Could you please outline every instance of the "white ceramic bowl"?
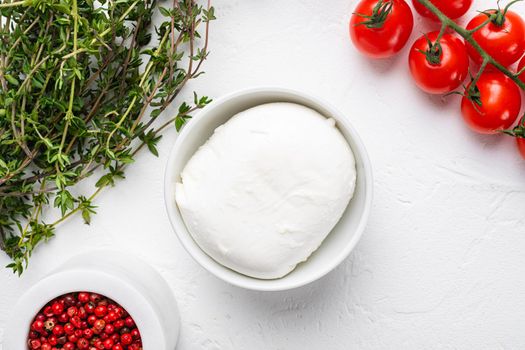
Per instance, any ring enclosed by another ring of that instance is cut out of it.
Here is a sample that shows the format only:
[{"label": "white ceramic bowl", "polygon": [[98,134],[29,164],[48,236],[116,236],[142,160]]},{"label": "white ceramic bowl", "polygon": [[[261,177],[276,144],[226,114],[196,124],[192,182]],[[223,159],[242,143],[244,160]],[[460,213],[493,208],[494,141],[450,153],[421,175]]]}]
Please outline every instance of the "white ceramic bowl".
[{"label": "white ceramic bowl", "polygon": [[156,270],[141,260],[128,254],[109,251],[98,251],[78,256],[72,259],[28,290],[20,299],[14,307],[6,334],[5,345],[5,350],[18,350],[27,349],[27,338],[31,322],[41,308],[54,298],[71,292],[86,291],[98,293],[114,300],[130,313],[139,328],[144,349],[167,350],[174,350],[177,343],[180,326],[179,313],[175,299],[168,285]]},{"label": "white ceramic bowl", "polygon": [[[372,202],[372,174],[370,162],[364,146],[357,133],[349,123],[349,118],[319,99],[300,92],[279,88],[255,88],[234,93],[218,99],[211,103],[186,125],[178,137],[172,150],[167,165],[165,180],[165,200],[169,218],[174,229],[182,244],[191,256],[202,266],[214,275],[225,281],[237,286],[249,289],[264,291],[274,291],[292,289],[314,281],[327,274],[344,260],[356,245],[365,228]],[[336,120],[338,127],[348,142],[355,156],[357,171],[357,182],[354,196],[339,222],[319,248],[309,259],[283,278],[270,280],[257,279],[243,275],[221,265],[205,253],[196,243],[188,231],[175,201],[175,186],[185,165],[196,151],[213,133],[215,129],[237,113],[258,105],[273,102],[290,102],[304,105]]]}]

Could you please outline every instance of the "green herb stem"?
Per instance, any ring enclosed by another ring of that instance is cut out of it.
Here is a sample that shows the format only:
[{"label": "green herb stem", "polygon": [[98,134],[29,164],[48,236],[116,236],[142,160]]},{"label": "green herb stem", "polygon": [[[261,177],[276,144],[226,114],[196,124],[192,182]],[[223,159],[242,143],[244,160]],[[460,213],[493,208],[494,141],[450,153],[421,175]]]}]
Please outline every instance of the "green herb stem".
[{"label": "green herb stem", "polygon": [[27,1],[17,1],[15,2],[10,2],[2,3],[0,4],[0,8],[3,8],[16,7],[24,5],[26,6],[30,3]]},{"label": "green herb stem", "polygon": [[[178,96],[188,81],[199,76],[201,67],[208,54],[209,22],[215,19],[213,7],[197,5],[196,0],[173,0],[171,9],[157,8],[157,0],[137,0],[101,1],[102,8],[94,8],[92,0],[71,0],[67,2],[28,1],[0,3],[0,29],[2,37],[0,44],[0,181],[0,246],[13,260],[8,266],[19,275],[24,271],[35,248],[55,235],[58,225],[79,212],[88,225],[96,209],[92,202],[104,188],[114,186],[140,150],[145,148],[158,156],[157,146],[163,130],[171,125],[179,130],[195,111],[212,101],[205,96],[197,97],[190,104],[180,100],[176,115],[166,120],[161,115]],[[91,195],[78,195],[71,189],[82,180],[95,174],[101,174]],[[61,216],[49,224],[45,221],[48,207],[58,208]],[[152,18],[157,9],[165,20],[152,31]],[[155,34],[156,44],[152,50],[148,44]],[[196,32],[205,23],[204,34]]]}]

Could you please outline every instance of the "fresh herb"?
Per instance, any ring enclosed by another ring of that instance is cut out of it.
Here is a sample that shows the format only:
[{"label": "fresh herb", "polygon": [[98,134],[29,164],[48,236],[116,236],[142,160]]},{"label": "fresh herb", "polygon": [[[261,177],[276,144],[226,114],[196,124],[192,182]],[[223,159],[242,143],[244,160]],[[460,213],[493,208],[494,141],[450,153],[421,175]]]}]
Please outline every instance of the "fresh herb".
[{"label": "fresh herb", "polygon": [[[155,156],[162,131],[171,124],[179,130],[195,111],[210,102],[209,98],[195,96],[191,103],[182,103],[174,117],[164,122],[158,118],[179,94],[188,81],[201,75],[201,65],[208,55],[208,23],[215,18],[213,7],[198,5],[195,0],[173,0],[168,7],[160,7],[155,0],[38,0],[0,2],[0,246],[14,261],[7,266],[20,275],[26,267],[35,247],[54,236],[57,224],[78,212],[89,225],[96,208],[92,201],[100,191],[124,177],[124,168],[133,161],[136,153],[146,146]],[[77,195],[70,189],[80,180],[103,171],[91,195]],[[61,216],[55,221],[46,222],[44,214],[49,207],[57,207]],[[163,16],[163,22],[153,30],[152,16]]]}]

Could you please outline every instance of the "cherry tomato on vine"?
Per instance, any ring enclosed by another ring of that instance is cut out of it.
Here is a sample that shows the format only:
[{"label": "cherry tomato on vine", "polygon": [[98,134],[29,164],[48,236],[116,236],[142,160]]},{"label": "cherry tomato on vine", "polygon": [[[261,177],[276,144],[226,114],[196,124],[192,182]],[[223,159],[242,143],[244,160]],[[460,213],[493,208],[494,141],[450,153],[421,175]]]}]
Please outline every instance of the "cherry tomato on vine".
[{"label": "cherry tomato on vine", "polygon": [[519,88],[511,79],[500,72],[492,71],[487,71],[481,75],[475,87],[471,88],[471,83],[466,87],[466,95],[462,98],[461,108],[462,114],[464,119],[471,129],[480,133],[487,134],[497,133],[499,130],[508,129],[512,126],[518,117],[521,107],[521,93]]},{"label": "cherry tomato on vine", "polygon": [[[518,72],[522,71],[524,68],[525,70],[525,57],[523,57],[518,66]],[[524,70],[519,76],[520,80],[524,82],[525,84],[525,72]]]},{"label": "cherry tomato on vine", "polygon": [[516,139],[518,149],[522,157],[525,159],[525,116],[523,116],[518,126],[515,127],[509,134],[515,137]]},{"label": "cherry tomato on vine", "polygon": [[[432,4],[433,4],[442,12],[447,16],[452,19],[458,18],[462,16],[468,11],[472,4],[472,0],[431,0]],[[414,7],[419,14],[424,17],[429,18],[433,20],[438,21],[438,17],[435,15],[417,0],[413,0]]]},{"label": "cherry tomato on vine", "polygon": [[516,137],[517,141],[518,149],[522,157],[525,159],[525,138],[521,137]]},{"label": "cherry tomato on vine", "polygon": [[444,34],[437,44],[438,32],[433,32],[420,37],[413,45],[409,54],[409,65],[412,76],[419,88],[428,93],[435,94],[442,94],[450,92],[456,89],[464,81],[468,74],[469,64],[469,60],[465,44],[461,39],[454,35],[450,34]]},{"label": "cherry tomato on vine", "polygon": [[403,48],[407,42],[411,34],[414,22],[411,10],[407,3],[403,0],[361,0],[357,6],[351,18],[349,28],[351,39],[358,50],[365,55],[374,58],[384,58],[392,56]]},{"label": "cherry tomato on vine", "polygon": [[[506,9],[502,10],[491,10],[485,13],[482,13],[473,18],[468,24],[466,30],[479,29],[473,33],[473,39],[489,54],[497,61],[506,67],[512,64],[522,57],[525,52],[525,23],[521,17],[516,13]],[[472,45],[467,44],[468,51],[471,58],[478,63],[482,63],[482,58]],[[489,18],[489,22],[483,25]]]}]

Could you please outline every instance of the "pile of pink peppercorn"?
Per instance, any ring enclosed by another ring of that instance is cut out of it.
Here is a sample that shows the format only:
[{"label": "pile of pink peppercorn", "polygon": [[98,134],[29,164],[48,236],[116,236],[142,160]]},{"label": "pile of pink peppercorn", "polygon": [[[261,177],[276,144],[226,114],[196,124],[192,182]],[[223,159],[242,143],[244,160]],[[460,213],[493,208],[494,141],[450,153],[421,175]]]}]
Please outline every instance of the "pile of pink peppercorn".
[{"label": "pile of pink peppercorn", "polygon": [[133,319],[125,309],[110,299],[95,293],[79,292],[64,295],[52,300],[41,309],[32,322],[28,336],[28,350],[51,350],[86,350],[142,350],[142,340],[138,329]]}]

